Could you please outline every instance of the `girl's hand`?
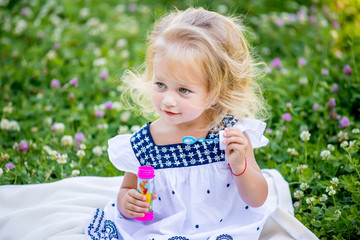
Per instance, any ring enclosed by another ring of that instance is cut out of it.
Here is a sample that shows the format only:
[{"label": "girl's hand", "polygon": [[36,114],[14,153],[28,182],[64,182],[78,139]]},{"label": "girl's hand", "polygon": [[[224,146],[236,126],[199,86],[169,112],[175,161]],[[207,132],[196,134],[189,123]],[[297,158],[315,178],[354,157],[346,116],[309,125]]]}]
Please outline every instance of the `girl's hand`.
[{"label": "girl's hand", "polygon": [[226,128],[224,134],[224,138],[227,138],[222,142],[227,145],[225,152],[228,162],[230,165],[234,174],[239,174],[244,171],[245,165],[245,157],[250,145],[249,141],[245,134],[247,133],[242,133],[238,128],[232,127],[228,127],[230,128]]},{"label": "girl's hand", "polygon": [[[146,212],[148,212],[149,203],[145,202],[147,197],[141,194],[135,189],[131,189],[129,190],[128,190],[123,199],[121,209],[123,210],[123,214],[128,218],[135,218],[135,217],[139,218],[144,217]],[[152,198],[153,200],[157,198],[156,194],[154,193]]]}]

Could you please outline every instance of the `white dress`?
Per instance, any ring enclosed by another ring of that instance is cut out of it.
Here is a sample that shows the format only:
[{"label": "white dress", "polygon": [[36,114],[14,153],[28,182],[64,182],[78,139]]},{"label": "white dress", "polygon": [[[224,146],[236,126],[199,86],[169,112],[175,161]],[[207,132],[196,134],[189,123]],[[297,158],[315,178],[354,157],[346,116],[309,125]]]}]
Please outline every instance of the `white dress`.
[{"label": "white dress", "polygon": [[[147,222],[141,222],[134,219],[130,220],[123,217],[117,209],[116,200],[108,203],[104,210],[98,209],[94,212],[93,217],[85,230],[87,239],[97,240],[102,239],[126,239],[157,240],[161,239],[172,240],[178,239],[185,240],[212,239],[216,240],[235,239],[258,239],[265,222],[270,212],[266,204],[256,208],[248,206],[240,197],[233,177],[227,164],[224,151],[219,149],[219,142],[212,141],[204,142],[197,142],[191,146],[182,143],[160,146],[155,144],[149,131],[149,122],[133,135],[119,135],[109,140],[108,154],[111,161],[115,167],[123,171],[135,173],[140,165],[152,165],[155,169],[154,187],[158,198],[153,201],[154,220]],[[250,139],[253,149],[264,146],[269,142],[263,135],[266,123],[253,119],[244,119],[240,121],[230,115],[223,119],[224,126],[234,126],[246,131]],[[218,138],[218,134],[209,132],[207,138]]]}]

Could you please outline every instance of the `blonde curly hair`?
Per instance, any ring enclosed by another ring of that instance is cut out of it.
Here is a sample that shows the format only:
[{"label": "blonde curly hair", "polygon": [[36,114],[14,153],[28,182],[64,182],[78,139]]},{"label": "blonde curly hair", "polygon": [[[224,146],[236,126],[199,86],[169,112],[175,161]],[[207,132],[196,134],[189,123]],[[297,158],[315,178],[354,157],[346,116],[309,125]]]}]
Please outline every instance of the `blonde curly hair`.
[{"label": "blonde curly hair", "polygon": [[187,66],[190,71],[201,76],[205,74],[209,91],[209,105],[206,114],[210,122],[209,128],[220,125],[223,118],[228,114],[234,115],[238,118],[259,118],[263,120],[267,113],[266,106],[260,87],[256,80],[261,74],[261,62],[255,62],[250,54],[248,45],[243,34],[244,29],[239,18],[233,17],[228,17],[200,8],[189,8],[184,11],[175,10],[157,21],[151,34],[149,35],[144,69],[141,74],[129,70],[124,73],[123,82],[125,83],[127,96],[142,108],[142,113],[148,113],[153,111],[151,100],[151,89],[153,74],[153,67],[155,55],[160,55],[166,58],[178,61]]}]

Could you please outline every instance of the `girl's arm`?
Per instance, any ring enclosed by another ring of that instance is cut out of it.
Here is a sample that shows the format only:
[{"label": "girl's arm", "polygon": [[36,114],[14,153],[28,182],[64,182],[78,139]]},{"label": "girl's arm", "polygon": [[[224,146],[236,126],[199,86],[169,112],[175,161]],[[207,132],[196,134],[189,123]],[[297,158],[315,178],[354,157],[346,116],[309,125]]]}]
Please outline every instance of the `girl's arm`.
[{"label": "girl's arm", "polygon": [[148,211],[148,203],[145,202],[146,198],[145,196],[140,194],[137,190],[137,176],[132,173],[126,172],[121,186],[117,198],[117,203],[118,209],[123,216],[127,218],[144,217],[144,213]]},{"label": "girl's arm", "polygon": [[[236,183],[238,191],[240,195],[244,202],[253,207],[258,207],[262,205],[265,201],[267,197],[268,193],[268,186],[266,181],[255,159],[253,151],[249,137],[245,133],[241,133],[241,131],[234,127],[226,128],[224,136],[227,138],[224,143],[228,145],[225,152],[233,174],[234,179]],[[245,172],[239,176],[235,176],[243,172],[245,168],[245,159],[246,157],[247,164]]]}]

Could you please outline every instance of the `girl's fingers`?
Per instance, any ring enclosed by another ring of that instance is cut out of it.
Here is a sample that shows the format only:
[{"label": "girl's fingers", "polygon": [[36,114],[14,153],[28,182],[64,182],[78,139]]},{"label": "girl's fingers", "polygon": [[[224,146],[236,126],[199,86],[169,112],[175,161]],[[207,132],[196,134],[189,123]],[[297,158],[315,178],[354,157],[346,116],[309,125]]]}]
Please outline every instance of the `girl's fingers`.
[{"label": "girl's fingers", "polygon": [[154,192],[152,197],[152,201],[153,200],[157,199],[157,196],[155,192]]},{"label": "girl's fingers", "polygon": [[140,199],[133,197],[130,193],[129,195],[129,199],[128,201],[129,203],[134,205],[137,206],[144,208],[147,208],[149,204],[150,203],[145,202],[146,198],[146,197],[140,194]]},{"label": "girl's fingers", "polygon": [[145,196],[141,194],[136,190],[134,189],[132,189],[128,191],[129,196],[130,196],[135,199],[140,201],[144,201],[146,200],[146,196]]},{"label": "girl's fingers", "polygon": [[225,151],[227,153],[231,153],[235,152],[240,153],[245,153],[245,147],[243,145],[235,144],[229,144]]},{"label": "girl's fingers", "polygon": [[132,203],[133,202],[128,202],[125,206],[125,210],[127,213],[128,214],[134,217],[143,217],[144,215],[144,213],[148,212],[148,204],[144,206],[140,206]]},{"label": "girl's fingers", "polygon": [[243,144],[247,143],[246,142],[246,138],[242,137],[232,137],[225,139],[223,142],[224,144],[229,145],[232,143]]},{"label": "girl's fingers", "polygon": [[[229,128],[225,128],[225,132],[224,132],[226,137],[233,136],[240,136],[244,135],[242,131],[239,129],[235,127],[227,127]],[[227,135],[229,136],[226,136]]]},{"label": "girl's fingers", "polygon": [[230,128],[226,128],[225,131],[224,135],[225,139],[224,138],[223,144],[228,145],[232,144],[230,143],[247,144],[248,140],[246,136],[238,129],[234,127],[228,127]]},{"label": "girl's fingers", "polygon": [[145,202],[146,198],[144,195],[142,195],[139,193],[134,189],[128,191],[128,195],[125,206],[125,210],[127,213],[128,214],[134,217],[143,217],[145,212],[148,212],[149,203]]}]

